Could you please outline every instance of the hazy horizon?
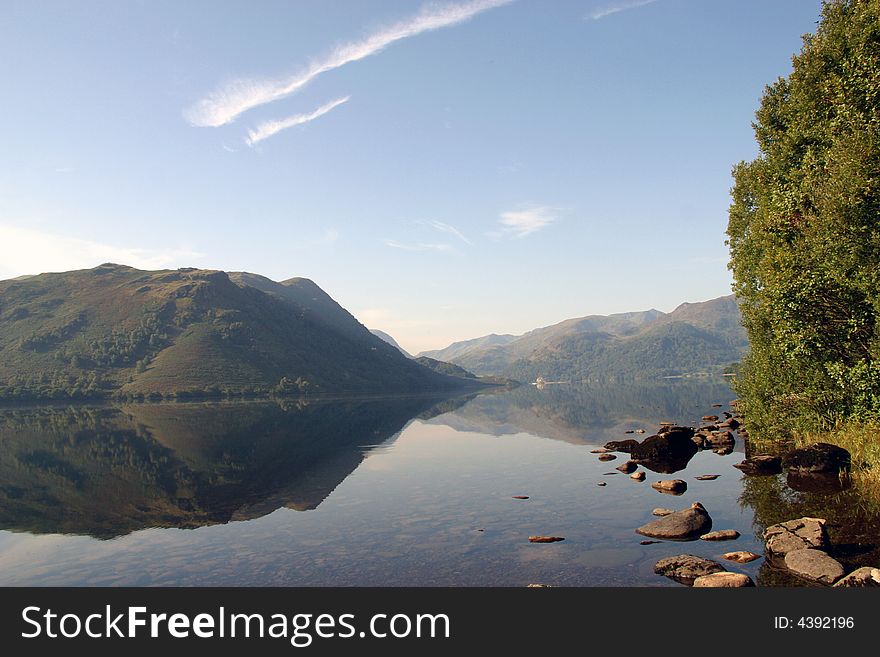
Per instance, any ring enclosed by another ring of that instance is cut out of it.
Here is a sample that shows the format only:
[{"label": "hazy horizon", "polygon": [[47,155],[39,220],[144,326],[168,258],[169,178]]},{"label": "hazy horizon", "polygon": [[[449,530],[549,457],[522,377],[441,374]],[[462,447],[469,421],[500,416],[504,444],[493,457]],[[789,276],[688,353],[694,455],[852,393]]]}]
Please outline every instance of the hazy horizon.
[{"label": "hazy horizon", "polygon": [[674,307],[730,294],[725,237],[731,166],[758,154],[750,125],[765,83],[791,71],[790,58],[819,17],[821,0],[734,0],[706,3],[695,0],[449,0],[430,4],[400,0],[262,3],[259,9],[210,3],[10,2],[0,25],[0,57],[13,64],[0,71],[6,98],[0,158],[0,280],[43,271],[79,270],[110,261],[146,269],[200,267],[259,273],[276,280],[309,277],[368,327],[384,330],[412,354],[491,333],[519,333],[574,317]]}]

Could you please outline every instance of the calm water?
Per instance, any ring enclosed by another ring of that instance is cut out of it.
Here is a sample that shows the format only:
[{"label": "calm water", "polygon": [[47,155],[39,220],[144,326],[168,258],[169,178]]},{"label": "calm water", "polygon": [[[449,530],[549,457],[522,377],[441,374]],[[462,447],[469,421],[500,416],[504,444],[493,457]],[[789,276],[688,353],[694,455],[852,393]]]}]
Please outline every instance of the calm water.
[{"label": "calm water", "polygon": [[[650,472],[641,484],[614,470],[624,459],[602,464],[590,450],[641,426],[651,434],[661,419],[691,424],[733,396],[725,384],[676,382],[638,387],[601,388],[553,386],[447,400],[422,398],[274,403],[180,404],[0,410],[0,585],[340,585],[523,586],[530,583],[575,586],[612,585],[678,586],[651,571],[657,558],[685,552],[716,558],[730,549],[763,551],[756,537],[766,524],[820,511],[835,523],[850,566],[875,561],[878,523],[849,491],[827,495],[792,491],[781,477],[745,479],[732,465],[744,458],[741,442],[729,456],[700,451],[676,477],[688,481],[688,491],[678,498],[656,492],[649,483],[672,476]],[[633,529],[651,519],[653,507],[682,508],[700,500],[712,515],[715,529],[735,528],[743,535],[738,541],[641,544]],[[765,583],[793,583],[759,562],[729,566]],[[564,535],[565,542],[547,545],[528,544],[528,535]],[[722,474],[716,481],[695,481],[695,475]]]}]

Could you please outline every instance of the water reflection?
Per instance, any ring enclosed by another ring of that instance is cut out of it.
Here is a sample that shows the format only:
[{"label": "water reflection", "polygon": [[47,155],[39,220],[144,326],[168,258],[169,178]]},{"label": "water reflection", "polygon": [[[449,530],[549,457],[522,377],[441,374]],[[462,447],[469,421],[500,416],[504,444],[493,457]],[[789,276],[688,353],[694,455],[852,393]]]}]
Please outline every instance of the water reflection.
[{"label": "water reflection", "polygon": [[0,413],[0,529],[41,533],[71,533],[110,538],[148,527],[188,528],[260,517],[281,507],[299,510],[314,509],[362,462],[366,449],[389,441],[412,418],[446,411],[467,400],[446,401],[435,411],[436,399],[417,398],[315,402],[130,405],[118,407],[6,410]]}]

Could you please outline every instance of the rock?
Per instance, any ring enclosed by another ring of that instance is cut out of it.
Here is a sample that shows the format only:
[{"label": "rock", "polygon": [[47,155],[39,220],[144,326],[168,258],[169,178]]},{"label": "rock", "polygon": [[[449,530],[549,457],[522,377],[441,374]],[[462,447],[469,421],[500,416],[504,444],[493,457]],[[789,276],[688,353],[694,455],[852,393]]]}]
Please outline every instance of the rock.
[{"label": "rock", "polygon": [[734,416],[729,412],[725,411],[723,411],[722,414],[725,419],[729,419]]},{"label": "rock", "polygon": [[670,515],[675,512],[669,509],[663,508],[656,508],[652,510],[652,515],[662,517]]},{"label": "rock", "polygon": [[530,543],[553,543],[563,541],[565,540],[564,537],[552,536],[530,536],[528,539]]},{"label": "rock", "polygon": [[519,495],[512,496],[512,499],[523,500],[531,499],[528,497],[530,496],[520,495]]},{"label": "rock", "polygon": [[699,449],[704,449],[706,446],[706,440],[707,436],[704,434],[696,433],[691,439],[697,447]]},{"label": "rock", "polygon": [[706,481],[712,481],[717,479],[722,475],[716,474],[709,474],[705,475],[695,476],[695,480]]},{"label": "rock", "polygon": [[735,551],[733,552],[729,552],[722,555],[724,559],[740,563],[748,563],[760,558],[760,555],[749,551]]},{"label": "rock", "polygon": [[712,449],[712,452],[718,455],[722,456],[730,454],[733,450],[733,446],[726,445],[728,446],[724,446],[718,447]]},{"label": "rock", "polygon": [[715,541],[734,540],[740,538],[740,533],[735,530],[719,530],[710,532],[699,537],[701,540],[710,541]]},{"label": "rock", "polygon": [[614,454],[606,453],[602,453],[604,454],[599,454],[598,459],[600,461],[609,461],[614,460],[618,457]]},{"label": "rock", "polygon": [[719,403],[712,404],[712,407],[715,408],[722,408],[723,406],[724,405],[720,403]]},{"label": "rock", "polygon": [[646,431],[645,429],[637,429],[635,432],[635,433],[639,434],[643,434],[647,432]]},{"label": "rock", "polygon": [[683,469],[698,450],[692,439],[695,432],[692,428],[676,427],[671,427],[669,431],[649,437],[631,449],[630,453],[633,460],[656,472],[671,473]]},{"label": "rock", "polygon": [[664,541],[650,540],[642,540],[641,542],[640,540],[640,545],[644,545],[659,544],[663,542]]},{"label": "rock", "polygon": [[658,430],[658,435],[665,435],[671,433],[687,433],[691,434],[695,431],[693,427],[688,427],[677,425],[670,423],[661,423],[661,424]]},{"label": "rock", "polygon": [[616,469],[625,474],[631,473],[637,469],[638,465],[633,461],[629,460],[624,463],[616,468]]},{"label": "rock", "polygon": [[630,475],[630,478],[637,481],[644,481],[646,477],[645,473],[643,471],[639,471]]},{"label": "rock", "polygon": [[782,466],[790,470],[798,470],[813,473],[836,473],[840,471],[849,471],[851,466],[851,455],[846,449],[827,443],[816,443],[810,446],[792,450],[785,455],[782,461]]},{"label": "rock", "polygon": [[711,434],[706,438],[706,442],[713,447],[733,447],[735,444],[735,436],[729,431],[719,431]]},{"label": "rock", "polygon": [[863,567],[856,570],[844,577],[834,584],[834,587],[880,587],[880,569],[869,567]]},{"label": "rock", "polygon": [[851,487],[852,481],[847,472],[843,471],[831,473],[816,473],[800,470],[789,470],[786,475],[786,482],[790,489],[802,492],[825,494],[837,493]]},{"label": "rock", "polygon": [[636,533],[653,538],[680,539],[695,538],[708,532],[711,528],[712,522],[708,513],[700,503],[696,502],[690,508],[678,511],[650,522],[636,529]]},{"label": "rock", "polygon": [[639,445],[638,441],[634,439],[628,439],[620,441],[611,441],[605,444],[606,450],[611,451],[629,453],[633,447]]},{"label": "rock", "polygon": [[704,422],[716,422],[719,420],[719,416],[715,415],[706,415],[700,419]]},{"label": "rock", "polygon": [[626,429],[625,434],[632,434],[636,432],[633,430],[627,430]]},{"label": "rock", "polygon": [[655,563],[654,573],[663,575],[681,583],[690,584],[697,578],[725,571],[724,567],[715,561],[687,554],[683,554],[662,559]]},{"label": "rock", "polygon": [[618,472],[607,472],[602,474],[604,475],[602,476],[616,475],[621,474]]},{"label": "rock", "polygon": [[746,474],[762,476],[779,474],[782,470],[781,465],[782,460],[780,456],[766,455],[758,455],[745,459],[740,463],[733,466],[739,469]]},{"label": "rock", "polygon": [[726,419],[717,426],[722,427],[726,427],[735,430],[742,424],[735,418],[731,417]]},{"label": "rock", "polygon": [[799,549],[786,552],[784,560],[785,567],[803,578],[829,585],[843,577],[845,573],[843,566],[837,561],[819,549]]},{"label": "rock", "polygon": [[687,490],[687,484],[685,481],[678,479],[672,480],[663,480],[655,482],[651,484],[652,488],[666,494],[681,495]]},{"label": "rock", "polygon": [[606,482],[599,482],[598,481],[597,486],[603,487],[607,485]]},{"label": "rock", "polygon": [[823,519],[805,517],[789,521],[770,526],[765,531],[763,537],[765,541],[767,550],[772,554],[781,556],[791,551],[813,548],[820,549],[826,548],[829,544],[827,533],[825,527],[826,521]]},{"label": "rock", "polygon": [[552,588],[552,585],[543,584],[539,583],[530,583],[532,584],[528,584],[526,588]]},{"label": "rock", "polygon": [[694,588],[733,588],[754,587],[755,585],[751,578],[747,575],[741,573],[725,572],[720,572],[696,578],[693,583]]},{"label": "rock", "polygon": [[602,454],[607,453],[612,450],[610,450],[605,448],[596,448],[598,449],[594,449],[589,453],[596,454]]}]

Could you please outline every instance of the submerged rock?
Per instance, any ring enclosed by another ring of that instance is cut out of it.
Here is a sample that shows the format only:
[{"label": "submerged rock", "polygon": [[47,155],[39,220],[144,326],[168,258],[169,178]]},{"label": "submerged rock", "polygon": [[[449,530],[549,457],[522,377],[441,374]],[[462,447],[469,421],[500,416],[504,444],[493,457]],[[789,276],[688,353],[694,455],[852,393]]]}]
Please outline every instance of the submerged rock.
[{"label": "submerged rock", "polygon": [[641,542],[640,540],[640,545],[647,545],[658,544],[663,543],[663,541],[653,540],[642,540]]},{"label": "submerged rock", "polygon": [[706,533],[711,529],[712,521],[708,513],[700,503],[696,502],[690,508],[674,512],[644,525],[634,530],[639,534],[654,538],[679,539],[695,538]]},{"label": "submerged rock", "polygon": [[614,460],[618,457],[614,454],[608,453],[601,453],[603,454],[599,454],[598,459],[600,461],[609,461]]},{"label": "submerged rock", "polygon": [[862,567],[847,575],[834,584],[835,587],[880,587],[880,569],[869,567]]},{"label": "submerged rock", "polygon": [[605,449],[609,451],[621,452],[626,453],[630,453],[633,447],[639,445],[638,441],[634,439],[627,439],[620,441],[611,441],[605,444]]},{"label": "submerged rock", "polygon": [[705,481],[710,481],[718,479],[721,475],[717,474],[707,474],[709,475],[704,475],[696,476],[695,478],[696,480]]},{"label": "submerged rock", "polygon": [[782,461],[782,466],[790,470],[798,470],[813,473],[836,473],[842,470],[849,471],[851,464],[851,456],[847,450],[829,443],[816,443],[809,446],[792,450],[786,454]]},{"label": "submerged rock", "polygon": [[782,460],[780,456],[768,455],[758,455],[745,459],[740,463],[733,466],[739,469],[746,474],[762,476],[779,474],[782,470],[781,463]]},{"label": "submerged rock", "polygon": [[725,571],[725,569],[720,563],[690,554],[683,554],[662,559],[657,562],[654,567],[654,572],[685,584],[691,585],[697,578]]},{"label": "submerged rock", "polygon": [[720,572],[699,577],[695,579],[693,584],[694,588],[733,588],[754,587],[755,585],[751,578],[747,575],[741,573],[725,572]]},{"label": "submerged rock", "polygon": [[699,537],[700,539],[706,541],[715,541],[734,540],[740,538],[740,534],[737,530],[726,530],[713,531]]},{"label": "submerged rock", "polygon": [[563,541],[565,540],[564,537],[552,536],[530,536],[528,539],[530,543],[553,543]]},{"label": "submerged rock", "polygon": [[513,498],[511,499],[524,500],[530,499],[529,496],[523,495],[522,495],[516,495],[511,497]]},{"label": "submerged rock", "polygon": [[630,478],[637,481],[644,481],[646,477],[645,473],[643,471],[639,471],[630,475]]},{"label": "submerged rock", "polygon": [[793,490],[810,493],[829,494],[837,493],[851,487],[852,481],[847,472],[843,471],[831,473],[820,473],[794,469],[788,471],[786,477],[786,483]]},{"label": "submerged rock", "polygon": [[829,542],[824,519],[804,517],[767,527],[763,536],[769,553],[780,556],[792,551],[811,548],[822,549],[828,546]]},{"label": "submerged rock", "polygon": [[678,479],[672,480],[663,480],[655,482],[651,484],[652,488],[666,494],[679,495],[683,494],[687,489],[687,484],[685,481]]},{"label": "submerged rock", "polygon": [[652,515],[662,517],[670,515],[675,511],[669,509],[663,508],[656,508],[652,510]]},{"label": "submerged rock", "polygon": [[725,560],[733,561],[739,563],[748,563],[761,558],[761,555],[748,551],[735,551],[733,552],[729,552],[722,555]]},{"label": "submerged rock", "polygon": [[799,549],[790,551],[785,554],[784,563],[785,567],[803,578],[826,584],[832,584],[844,576],[845,572],[843,566],[836,560],[820,549]]}]

